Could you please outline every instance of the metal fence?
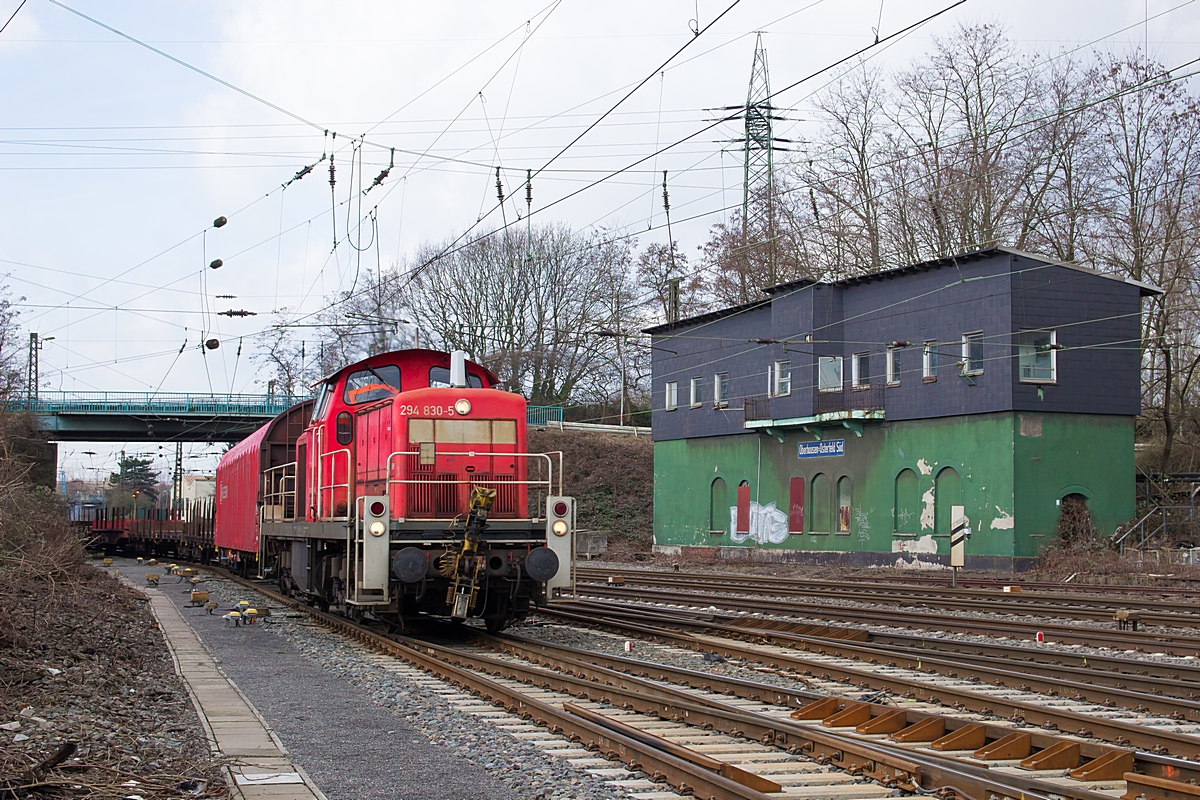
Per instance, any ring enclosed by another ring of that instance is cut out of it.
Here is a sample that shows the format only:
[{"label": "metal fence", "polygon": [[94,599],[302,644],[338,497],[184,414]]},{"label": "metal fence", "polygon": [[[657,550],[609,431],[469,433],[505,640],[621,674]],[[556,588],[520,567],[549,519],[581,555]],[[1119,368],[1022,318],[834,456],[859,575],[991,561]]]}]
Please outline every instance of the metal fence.
[{"label": "metal fence", "polygon": [[770,397],[766,396],[758,396],[745,399],[743,408],[744,414],[744,420],[748,421],[763,420],[768,420],[772,419]]},{"label": "metal fence", "polygon": [[527,425],[534,426],[544,426],[548,424],[563,422],[563,407],[559,406],[533,406],[531,405],[527,407]]},{"label": "metal fence", "polygon": [[880,385],[871,385],[866,387],[846,387],[837,391],[818,391],[816,401],[816,413],[847,411],[860,411],[879,410],[884,408],[884,387]]}]

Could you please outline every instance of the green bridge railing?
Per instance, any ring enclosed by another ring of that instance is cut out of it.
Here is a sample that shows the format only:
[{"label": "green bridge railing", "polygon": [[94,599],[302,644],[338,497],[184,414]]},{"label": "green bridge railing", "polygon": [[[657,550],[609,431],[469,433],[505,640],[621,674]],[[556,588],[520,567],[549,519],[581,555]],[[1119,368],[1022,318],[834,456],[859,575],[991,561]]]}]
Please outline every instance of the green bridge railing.
[{"label": "green bridge railing", "polygon": [[9,411],[26,411],[44,415],[65,414],[154,415],[173,414],[198,414],[224,416],[274,416],[299,403],[311,398],[304,396],[241,394],[171,393],[99,392],[42,392],[32,400],[26,396],[14,398],[6,405]]},{"label": "green bridge railing", "polygon": [[[243,394],[170,393],[102,392],[42,392],[32,401],[26,395],[12,399],[5,405],[8,411],[27,411],[42,415],[70,414],[155,416],[164,415],[255,416],[272,417],[311,397],[306,396]],[[563,408],[559,406],[527,406],[527,424],[540,426],[563,422]]]}]

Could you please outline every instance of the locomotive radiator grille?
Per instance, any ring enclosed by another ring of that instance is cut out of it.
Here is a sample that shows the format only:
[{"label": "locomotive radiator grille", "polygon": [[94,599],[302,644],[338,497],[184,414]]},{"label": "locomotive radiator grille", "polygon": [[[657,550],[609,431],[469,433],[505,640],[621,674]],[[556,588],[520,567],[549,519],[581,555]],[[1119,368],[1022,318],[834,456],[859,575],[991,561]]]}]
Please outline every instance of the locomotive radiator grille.
[{"label": "locomotive radiator grille", "polygon": [[485,473],[474,474],[465,480],[455,473],[436,473],[432,465],[420,465],[418,456],[410,456],[408,460],[409,474],[413,482],[406,484],[407,504],[407,515],[412,518],[453,518],[464,511],[472,485],[496,490],[497,494],[490,516],[497,519],[516,518],[520,507],[520,494],[524,484],[512,480],[510,476],[497,476]]}]

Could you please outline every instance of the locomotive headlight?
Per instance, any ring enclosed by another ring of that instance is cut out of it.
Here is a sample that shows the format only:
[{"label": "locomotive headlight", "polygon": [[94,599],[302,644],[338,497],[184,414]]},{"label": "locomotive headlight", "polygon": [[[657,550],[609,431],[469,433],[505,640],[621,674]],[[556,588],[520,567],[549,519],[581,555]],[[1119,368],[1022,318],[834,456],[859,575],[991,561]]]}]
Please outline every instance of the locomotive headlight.
[{"label": "locomotive headlight", "polygon": [[558,536],[564,536],[568,530],[568,523],[564,520],[557,520],[550,526],[553,533]]},{"label": "locomotive headlight", "polygon": [[372,535],[378,537],[384,534],[386,526],[383,521],[377,520],[370,524],[369,530]]},{"label": "locomotive headlight", "polygon": [[463,398],[456,401],[454,405],[454,410],[460,415],[466,415],[470,413],[471,409],[471,404],[468,399]]}]

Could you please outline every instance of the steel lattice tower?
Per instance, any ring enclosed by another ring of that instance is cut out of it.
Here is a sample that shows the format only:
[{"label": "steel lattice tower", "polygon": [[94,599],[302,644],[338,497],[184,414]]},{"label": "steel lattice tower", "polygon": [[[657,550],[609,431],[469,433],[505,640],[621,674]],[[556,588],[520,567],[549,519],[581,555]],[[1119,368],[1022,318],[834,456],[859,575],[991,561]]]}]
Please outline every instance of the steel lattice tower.
[{"label": "steel lattice tower", "polygon": [[776,283],[773,240],[774,234],[774,180],[773,159],[774,143],[773,130],[774,108],[770,102],[770,94],[767,56],[760,32],[757,38],[745,109],[744,168],[744,191],[742,215],[742,237],[744,246],[752,244],[752,239],[763,237],[769,245],[769,285]]}]

